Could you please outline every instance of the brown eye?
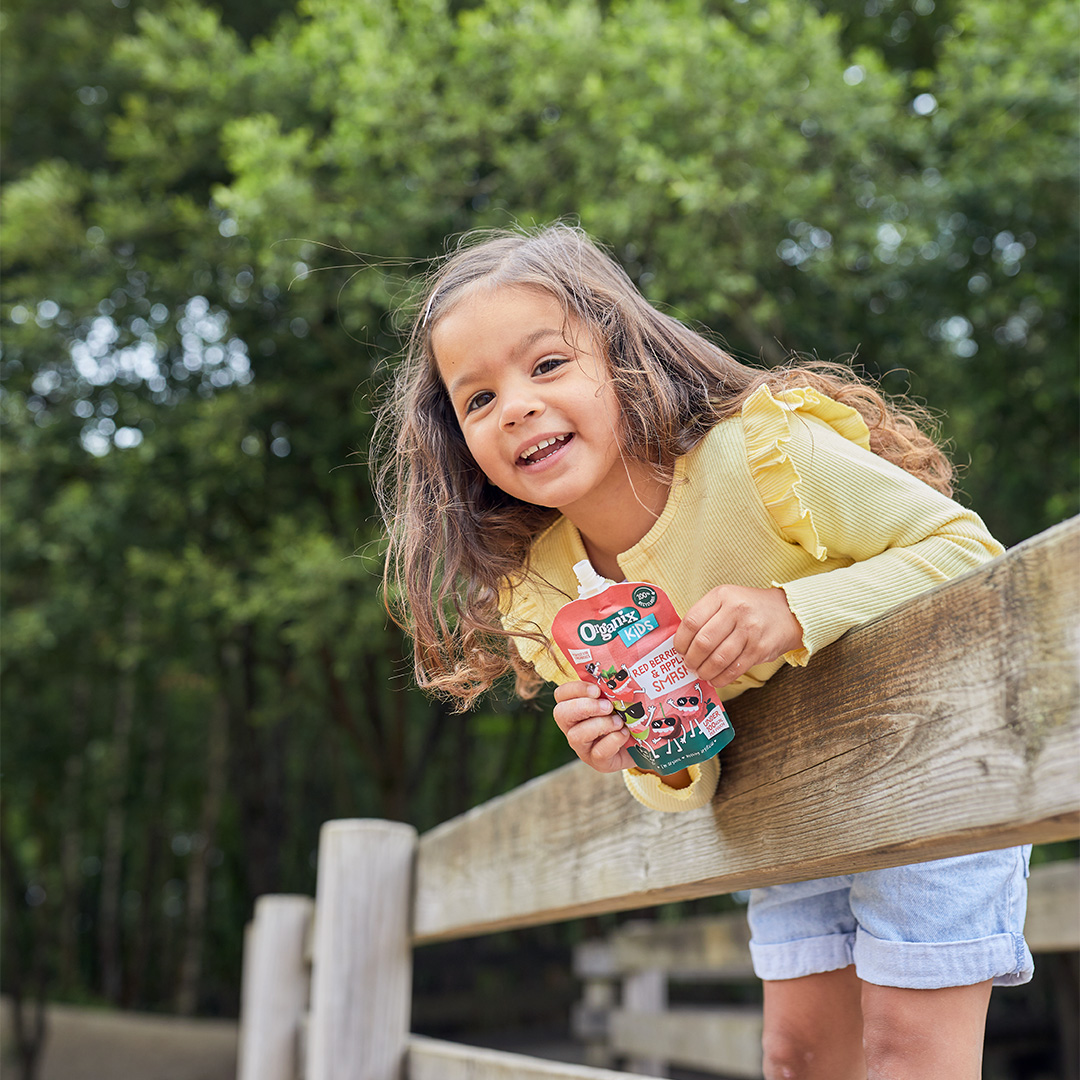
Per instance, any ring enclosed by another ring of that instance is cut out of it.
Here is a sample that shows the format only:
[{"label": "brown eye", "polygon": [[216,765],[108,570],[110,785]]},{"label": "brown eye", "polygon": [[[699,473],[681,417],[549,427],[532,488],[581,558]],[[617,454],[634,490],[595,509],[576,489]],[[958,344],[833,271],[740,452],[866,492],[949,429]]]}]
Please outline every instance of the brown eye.
[{"label": "brown eye", "polygon": [[495,397],[492,393],[484,391],[475,395],[466,403],[465,412],[469,413],[478,409],[489,403]]},{"label": "brown eye", "polygon": [[533,370],[533,375],[545,375],[550,373],[567,362],[565,357],[547,357],[541,360]]}]

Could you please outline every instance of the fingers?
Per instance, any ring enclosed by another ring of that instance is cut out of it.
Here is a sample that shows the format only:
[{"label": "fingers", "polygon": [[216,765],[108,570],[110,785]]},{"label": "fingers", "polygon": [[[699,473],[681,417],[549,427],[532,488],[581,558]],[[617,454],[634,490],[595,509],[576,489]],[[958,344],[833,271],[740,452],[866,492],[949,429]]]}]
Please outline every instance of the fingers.
[{"label": "fingers", "polygon": [[625,747],[631,739],[620,716],[614,712],[611,701],[600,696],[598,687],[584,683],[569,683],[556,688],[554,718],[577,756],[588,765],[601,772],[613,772],[630,766],[631,762]]},{"label": "fingers", "polygon": [[625,729],[622,719],[616,714],[594,716],[576,723],[564,730],[570,747],[580,759],[593,768],[603,772],[615,771],[629,766],[629,755],[624,748],[632,738]]},{"label": "fingers", "polygon": [[687,664],[698,672],[700,676],[717,687],[732,681],[756,662],[756,652],[750,633],[738,626],[728,629],[722,625],[717,626],[711,621],[698,635],[686,656]]},{"label": "fingers", "polygon": [[569,734],[570,729],[577,724],[594,717],[608,716],[614,711],[610,700],[600,696],[598,687],[581,682],[565,684],[557,688],[554,695],[557,703],[554,710],[554,719],[564,734]]},{"label": "fingers", "polygon": [[[738,612],[734,598],[726,594],[724,588],[714,588],[690,608],[677,630],[673,644],[690,666],[707,678],[702,668],[708,657],[721,647],[738,624]],[[734,658],[729,648],[729,660]]]},{"label": "fingers", "polygon": [[611,731],[592,741],[584,738],[579,743],[577,731],[567,738],[572,748],[580,759],[595,770],[602,772],[613,772],[628,768],[633,764],[626,746],[633,740],[621,726],[618,730]]},{"label": "fingers", "polygon": [[757,664],[774,660],[802,642],[802,629],[788,607],[785,593],[780,588],[756,589],[731,586],[719,586],[708,593],[689,610],[676,634],[674,644],[691,668],[717,688],[728,685]]},{"label": "fingers", "polygon": [[681,651],[688,665],[703,678],[711,682],[730,667],[735,665],[746,649],[749,637],[747,630],[738,623],[738,614],[733,605],[725,605],[705,613],[695,612],[694,618],[687,616],[676,635],[675,648],[680,650],[680,634],[685,642]]},{"label": "fingers", "polygon": [[581,681],[572,681],[555,687],[554,696],[556,702],[565,702],[574,698],[589,697],[596,699],[600,697],[600,690],[596,683]]},{"label": "fingers", "polygon": [[699,631],[715,609],[707,605],[708,595],[690,608],[681,621],[673,640],[673,645],[677,652],[685,658]]},{"label": "fingers", "polygon": [[759,661],[755,660],[752,655],[745,649],[737,654],[733,660],[727,661],[727,643],[718,651],[713,653],[698,670],[700,675],[716,689],[726,686],[736,680]]}]

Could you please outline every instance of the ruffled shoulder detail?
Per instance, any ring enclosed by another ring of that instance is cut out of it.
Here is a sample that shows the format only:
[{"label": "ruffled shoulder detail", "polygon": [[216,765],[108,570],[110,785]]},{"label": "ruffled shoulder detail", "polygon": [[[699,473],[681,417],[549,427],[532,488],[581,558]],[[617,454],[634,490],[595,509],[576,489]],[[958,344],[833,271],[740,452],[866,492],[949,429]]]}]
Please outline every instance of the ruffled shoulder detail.
[{"label": "ruffled shoulder detail", "polygon": [[800,416],[814,418],[826,424],[843,437],[869,451],[869,429],[856,409],[839,403],[809,387],[792,388],[774,393],[763,384],[743,403],[742,416],[747,457],[753,479],[768,512],[788,540],[801,546],[819,560],[827,558],[827,550],[820,542],[810,510],[803,505],[800,496],[800,476],[786,449]]}]

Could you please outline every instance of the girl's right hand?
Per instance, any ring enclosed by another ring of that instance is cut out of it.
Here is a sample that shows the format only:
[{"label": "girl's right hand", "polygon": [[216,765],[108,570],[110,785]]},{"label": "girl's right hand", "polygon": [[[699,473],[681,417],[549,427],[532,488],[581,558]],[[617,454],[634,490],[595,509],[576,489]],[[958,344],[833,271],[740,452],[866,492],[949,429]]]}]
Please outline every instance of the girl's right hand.
[{"label": "girl's right hand", "polygon": [[632,741],[623,721],[614,711],[611,701],[601,696],[597,685],[580,681],[560,685],[554,692],[556,703],[554,710],[555,721],[566,737],[570,746],[583,762],[600,772],[613,772],[630,768],[634,764],[626,748]]}]

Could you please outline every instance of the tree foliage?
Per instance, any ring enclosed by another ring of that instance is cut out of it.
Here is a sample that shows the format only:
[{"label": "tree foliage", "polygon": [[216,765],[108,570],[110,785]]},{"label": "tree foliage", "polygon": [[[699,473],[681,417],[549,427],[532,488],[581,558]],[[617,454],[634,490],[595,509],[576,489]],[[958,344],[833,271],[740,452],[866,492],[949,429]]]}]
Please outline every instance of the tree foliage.
[{"label": "tree foliage", "polygon": [[911,390],[938,411],[964,470],[963,494],[1011,544],[1076,511],[1076,7],[1059,0],[1032,5],[983,0],[758,3],[754,0],[482,0],[476,3],[309,0],[260,8],[177,0],[99,5],[19,0],[5,10],[3,217],[4,741],[9,760],[2,817],[9,915],[59,928],[4,949],[9,988],[42,967],[56,992],[155,1006],[234,1010],[241,928],[259,892],[312,889],[312,851],[322,819],[370,814],[432,824],[568,758],[547,716],[497,701],[484,713],[458,718],[410,690],[404,643],[386,621],[378,594],[379,535],[366,468],[371,399],[398,347],[399,315],[417,272],[458,231],[573,216],[609,246],[653,302],[717,332],[736,353],[768,364],[796,349],[826,358],[853,355],[891,391]]}]

